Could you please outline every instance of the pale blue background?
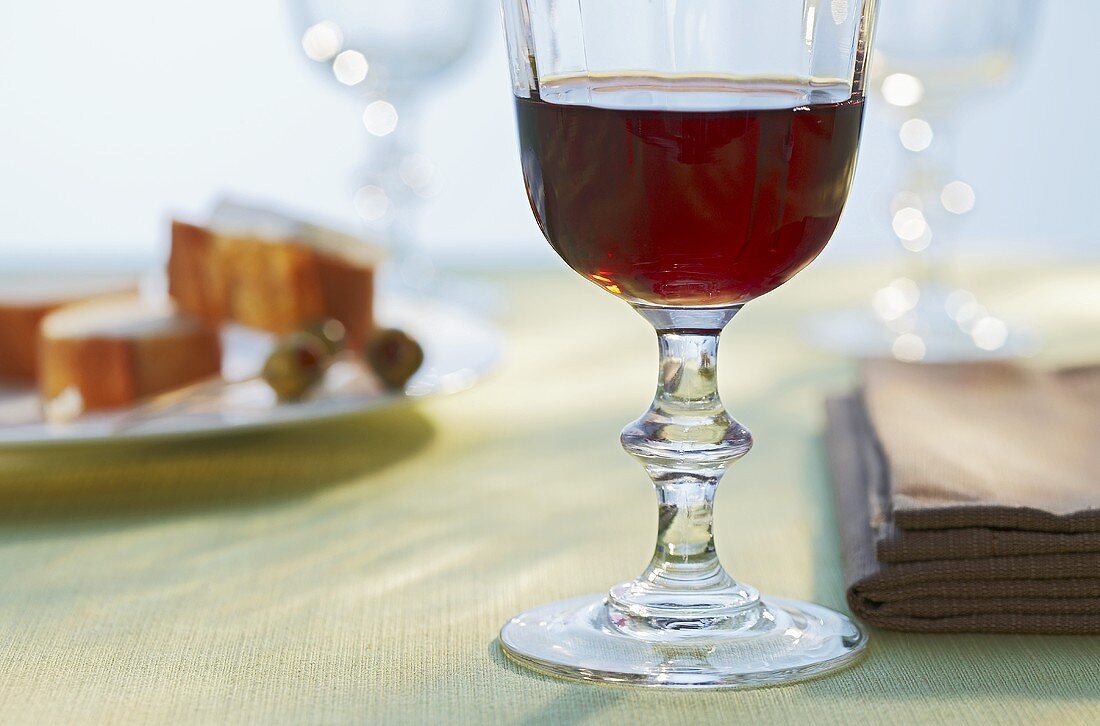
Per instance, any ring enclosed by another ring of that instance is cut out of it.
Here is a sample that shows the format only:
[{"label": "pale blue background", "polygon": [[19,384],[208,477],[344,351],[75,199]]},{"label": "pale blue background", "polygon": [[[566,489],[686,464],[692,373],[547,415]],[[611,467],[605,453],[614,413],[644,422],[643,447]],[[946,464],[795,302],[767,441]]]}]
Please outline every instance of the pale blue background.
[{"label": "pale blue background", "polygon": [[[352,225],[356,221],[350,200],[365,138],[358,103],[303,56],[285,5],[274,0],[193,0],[186,2],[36,0],[0,3],[0,270],[54,262],[109,264],[115,259],[154,261],[163,253],[168,212],[200,213],[220,190],[279,201]],[[1100,105],[1095,88],[1095,38],[1100,22],[1100,4],[1092,0],[1048,0],[1032,55],[1014,85],[968,111],[960,129],[959,173],[976,187],[979,204],[964,229],[970,251],[984,255],[1094,256]],[[438,84],[423,116],[425,147],[446,174],[447,184],[424,218],[423,233],[432,252],[445,264],[546,264],[555,261],[531,220],[522,191],[504,54],[495,12],[489,10],[476,54]],[[899,154],[884,121],[872,109],[853,200],[827,257],[835,260],[895,255],[885,207],[893,189]]]}]

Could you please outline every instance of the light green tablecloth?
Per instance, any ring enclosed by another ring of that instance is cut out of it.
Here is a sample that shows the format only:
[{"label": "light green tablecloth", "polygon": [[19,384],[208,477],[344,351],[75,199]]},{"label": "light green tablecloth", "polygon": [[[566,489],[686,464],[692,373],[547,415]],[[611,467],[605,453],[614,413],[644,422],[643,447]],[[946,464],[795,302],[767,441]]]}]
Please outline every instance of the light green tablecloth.
[{"label": "light green tablecloth", "polygon": [[[498,372],[470,392],[385,413],[310,428],[146,447],[0,455],[0,723],[284,723],[375,722],[444,723],[940,723],[1100,723],[1100,638],[914,635],[874,632],[867,659],[830,679],[766,690],[679,693],[581,685],[536,676],[504,661],[493,639],[513,612],[552,599],[598,591],[641,570],[649,555],[655,524],[654,496],[640,467],[618,449],[617,431],[646,406],[654,383],[655,353],[650,331],[627,307],[565,272],[494,278],[503,285],[507,354]],[[810,311],[866,295],[885,271],[852,272],[824,265],[749,308],[734,322],[723,345],[723,392],[733,412],[756,434],[757,446],[728,476],[718,496],[717,535],[727,566],[763,590],[843,606],[843,586],[820,438],[823,396],[849,384],[852,366],[804,346],[799,328]],[[1100,268],[987,275],[981,287],[1005,308],[1044,326],[1051,360],[1081,360],[1100,353]]]}]

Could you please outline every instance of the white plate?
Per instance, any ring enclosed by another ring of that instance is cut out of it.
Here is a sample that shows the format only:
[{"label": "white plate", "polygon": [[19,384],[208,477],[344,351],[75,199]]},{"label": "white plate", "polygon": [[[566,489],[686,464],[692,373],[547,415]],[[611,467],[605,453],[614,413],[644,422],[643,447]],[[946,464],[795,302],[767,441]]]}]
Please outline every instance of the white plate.
[{"label": "white plate", "polygon": [[271,336],[232,326],[225,330],[223,371],[227,381],[202,383],[179,392],[167,394],[135,408],[85,415],[66,423],[45,422],[37,394],[29,388],[0,387],[0,448],[211,435],[231,430],[254,429],[321,420],[397,405],[410,399],[454,393],[470,387],[492,368],[502,352],[499,330],[482,317],[458,305],[434,299],[380,296],[378,317],[382,324],[407,330],[425,349],[425,362],[403,392],[384,391],[365,367],[349,357],[333,364],[318,391],[302,402],[278,404],[271,389],[256,377],[272,344]]}]

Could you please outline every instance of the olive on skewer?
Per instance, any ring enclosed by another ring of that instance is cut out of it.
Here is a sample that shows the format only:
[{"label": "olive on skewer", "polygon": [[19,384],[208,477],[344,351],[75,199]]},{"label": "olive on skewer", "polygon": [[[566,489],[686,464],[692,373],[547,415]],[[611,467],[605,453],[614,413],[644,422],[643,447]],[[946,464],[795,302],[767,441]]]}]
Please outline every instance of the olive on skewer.
[{"label": "olive on skewer", "polygon": [[275,392],[280,401],[295,401],[300,399],[314,387],[322,378],[331,358],[329,352],[321,341],[315,336],[300,330],[284,338],[269,356],[263,368],[262,376]]},{"label": "olive on skewer", "polygon": [[424,353],[422,347],[404,331],[392,328],[376,329],[368,338],[364,346],[364,357],[379,379],[390,390],[401,390],[424,362]]}]

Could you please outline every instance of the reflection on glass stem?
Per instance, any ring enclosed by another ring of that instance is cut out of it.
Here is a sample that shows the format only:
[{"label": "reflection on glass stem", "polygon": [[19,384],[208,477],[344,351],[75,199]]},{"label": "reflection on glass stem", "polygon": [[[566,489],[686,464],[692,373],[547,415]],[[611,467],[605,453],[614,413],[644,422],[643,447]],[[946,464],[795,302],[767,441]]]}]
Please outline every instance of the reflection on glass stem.
[{"label": "reflection on glass stem", "polygon": [[659,506],[657,544],[650,564],[639,578],[614,586],[609,593],[609,604],[624,628],[634,619],[646,620],[674,615],[679,622],[732,617],[759,603],[759,593],[750,586],[735,582],[723,568],[716,554],[712,530],[714,496],[719,481],[729,467],[748,452],[753,442],[748,430],[731,418],[717,392],[717,355],[719,335],[741,306],[719,309],[650,308],[642,306],[637,309],[657,330],[660,355],[659,375],[655,397],[648,411],[622,431],[621,445],[643,465],[656,487]]}]

